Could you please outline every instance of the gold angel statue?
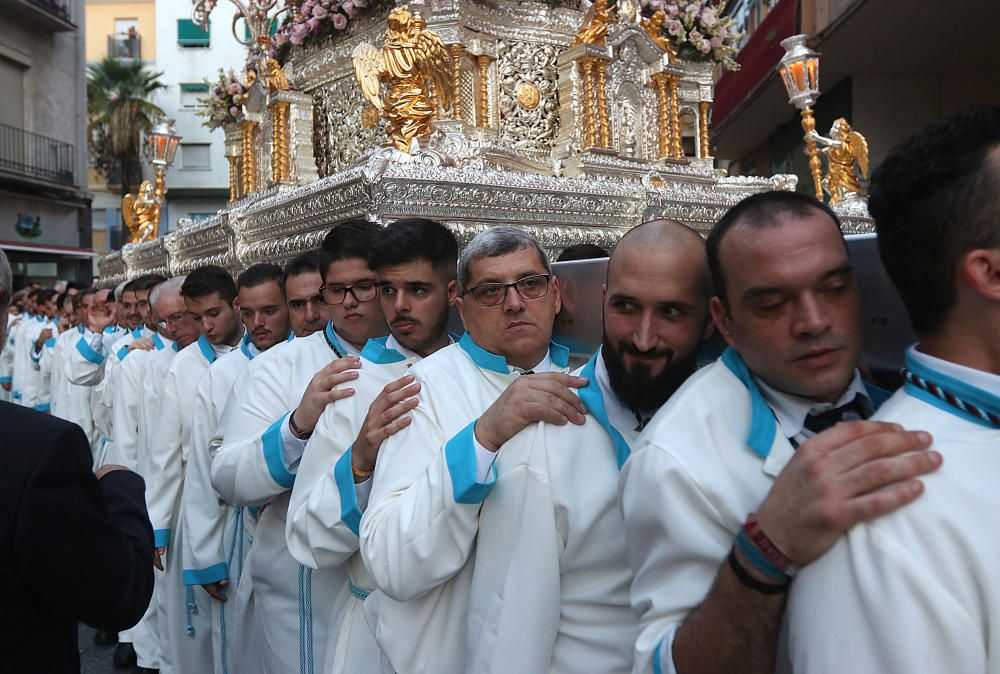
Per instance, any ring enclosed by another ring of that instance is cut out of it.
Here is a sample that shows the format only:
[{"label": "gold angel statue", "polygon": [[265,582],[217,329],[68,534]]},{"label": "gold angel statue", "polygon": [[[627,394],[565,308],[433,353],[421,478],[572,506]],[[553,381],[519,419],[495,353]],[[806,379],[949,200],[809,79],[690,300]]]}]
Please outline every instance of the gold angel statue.
[{"label": "gold angel statue", "polygon": [[[860,196],[864,193],[858,178],[858,172],[866,181],[869,176],[869,148],[866,140],[859,132],[854,131],[845,118],[838,118],[832,125],[829,139],[814,132],[810,134],[813,140],[825,146],[822,151],[828,156],[828,172],[822,183],[830,195],[830,202],[834,204],[854,196]],[[854,170],[857,162],[858,171]]]},{"label": "gold angel statue", "polygon": [[122,198],[122,215],[129,233],[126,243],[139,243],[155,239],[158,235],[158,228],[165,187],[164,175],[159,171],[153,183],[148,180],[144,180],[139,187],[137,195],[127,194]]},{"label": "gold angel statue", "polygon": [[[426,23],[419,14],[411,14],[407,6],[393,8],[389,15],[384,48],[379,49],[368,43],[359,44],[352,53],[355,75],[361,86],[363,95],[386,120],[389,139],[386,144],[402,152],[410,152],[413,140],[430,136],[434,130],[432,124],[440,109],[450,109],[453,93],[451,80],[452,64],[448,50],[436,34],[425,29]],[[383,83],[387,89],[382,92]]]}]

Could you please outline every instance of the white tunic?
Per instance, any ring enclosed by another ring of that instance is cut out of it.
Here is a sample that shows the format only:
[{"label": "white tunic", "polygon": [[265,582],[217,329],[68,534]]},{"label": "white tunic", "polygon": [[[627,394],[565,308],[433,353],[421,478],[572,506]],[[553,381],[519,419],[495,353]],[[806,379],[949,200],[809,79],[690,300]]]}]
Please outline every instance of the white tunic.
[{"label": "white tunic", "polygon": [[638,435],[633,414],[613,415],[611,409],[624,409],[613,395],[599,353],[578,373],[590,381],[579,393],[589,412],[584,425],[532,424],[503,445],[496,456],[497,485],[482,504],[469,611],[468,672],[499,673],[626,674],[631,671],[638,623],[628,603],[632,575],[625,556],[625,537],[617,497],[619,471]]},{"label": "white tunic", "polygon": [[[123,465],[138,473],[139,433],[139,409],[143,377],[149,362],[156,352],[137,349],[126,354],[115,369],[113,388],[103,385],[99,386],[111,395],[112,441],[103,456],[104,463]],[[145,478],[149,476],[140,472]],[[112,372],[109,366],[108,375]]]},{"label": "white tunic", "polygon": [[264,667],[269,674],[295,674],[312,671],[324,661],[330,608],[346,582],[342,569],[311,570],[299,565],[288,551],[285,535],[288,500],[304,444],[290,435],[287,420],[315,373],[337,358],[350,353],[328,323],[326,330],[277,346],[255,359],[247,371],[238,399],[224,412],[218,433],[225,440],[211,462],[212,485],[225,501],[234,505],[265,505],[256,524],[253,543],[245,561],[244,576],[249,576],[248,597],[241,586],[238,601],[250,603],[246,610],[261,632]]},{"label": "white tunic", "polygon": [[214,442],[222,412],[232,393],[234,383],[258,353],[246,333],[238,348],[223,356],[210,367],[199,383],[194,397],[190,444],[182,501],[182,516],[184,520],[184,585],[195,586],[227,580],[226,603],[211,600],[213,660],[215,674],[223,674],[231,670],[235,649],[255,651],[255,643],[235,643],[241,618],[235,601],[249,544],[244,525],[244,508],[225,503],[211,485],[211,461],[221,442]]},{"label": "white tunic", "polygon": [[[6,340],[0,349],[0,384],[5,384],[12,385],[13,362],[15,338],[15,332],[20,325],[27,317],[23,315],[18,315],[8,314],[6,318],[7,323]],[[6,391],[0,387],[0,400],[14,402],[12,399],[12,391]]]},{"label": "white tunic", "polygon": [[355,389],[356,393],[327,407],[319,420],[298,468],[295,483],[291,493],[286,531],[289,551],[301,564],[317,569],[343,566],[348,582],[331,611],[327,642],[330,646],[323,669],[324,674],[392,674],[392,669],[381,654],[364,614],[364,602],[374,586],[359,556],[358,528],[371,480],[358,490],[353,479],[351,451],[371,404],[387,384],[404,376],[412,365],[420,360],[416,354],[406,355],[386,345],[388,337],[369,341],[361,353],[362,365],[358,378],[342,386]]},{"label": "white tunic", "polygon": [[42,316],[34,316],[19,325],[15,335],[13,368],[12,377],[12,398],[21,405],[40,411],[49,411],[48,391],[43,389],[42,377],[33,354],[36,342],[43,329],[50,328],[55,334],[57,326]]},{"label": "white tunic", "polygon": [[[740,356],[730,347],[720,359],[695,373],[656,414],[639,438],[620,478],[619,499],[625,522],[626,550],[634,578],[631,590],[632,609],[641,618],[633,672],[675,673],[671,653],[675,632],[691,610],[703,601],[748,514],[756,510],[769,492],[775,478],[795,453],[792,443],[785,436],[765,398]],[[778,655],[778,671],[788,671],[787,651],[781,646]]]},{"label": "white tunic", "polygon": [[[856,526],[820,559],[802,570],[792,585],[788,609],[789,639],[794,671],[815,674],[850,672],[878,672],[882,674],[909,674],[915,672],[1000,673],[1000,538],[995,518],[1000,510],[1000,429],[907,382],[880,410],[875,418],[933,434],[933,448],[944,456],[940,470],[922,477],[926,491],[911,505],[872,522]],[[1000,377],[956,365],[910,350],[906,358],[906,368],[978,407],[1000,415]]]},{"label": "white tunic", "polygon": [[50,411],[54,416],[67,420],[67,408],[71,394],[71,386],[66,378],[63,365],[68,351],[75,345],[75,341],[82,332],[82,328],[78,327],[65,330],[57,336],[46,341],[43,349],[39,356],[38,364],[43,380],[48,380],[49,391]]},{"label": "white tunic", "polygon": [[[365,613],[375,632],[377,642],[398,673],[459,674],[466,670],[466,625],[469,588],[481,503],[495,482],[478,482],[474,430],[475,422],[519,375],[504,359],[477,346],[468,332],[459,343],[445,347],[414,366],[412,372],[421,384],[420,403],[413,411],[411,424],[382,444],[368,506],[361,521],[360,552],[378,590],[365,601]],[[565,372],[569,351],[555,344],[550,351],[553,366]]]},{"label": "white tunic", "polygon": [[190,436],[194,394],[201,377],[218,356],[217,351],[229,351],[229,346],[215,347],[202,335],[196,342],[183,349],[173,358],[165,377],[160,395],[155,428],[149,450],[151,467],[147,493],[147,501],[157,547],[169,546],[165,567],[165,620],[160,623],[161,636],[165,639],[175,671],[179,674],[190,672],[207,672],[212,670],[211,599],[202,587],[185,587],[183,583],[183,522],[180,512],[185,466],[190,448]]}]

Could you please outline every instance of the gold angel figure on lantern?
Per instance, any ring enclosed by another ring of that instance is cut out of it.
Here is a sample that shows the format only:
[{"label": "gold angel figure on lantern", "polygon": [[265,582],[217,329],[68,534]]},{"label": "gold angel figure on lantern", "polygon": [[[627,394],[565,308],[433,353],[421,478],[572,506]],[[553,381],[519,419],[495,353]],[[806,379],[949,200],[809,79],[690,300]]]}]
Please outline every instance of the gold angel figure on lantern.
[{"label": "gold angel figure on lantern", "polygon": [[[809,134],[812,139],[825,146],[822,151],[828,156],[828,172],[822,183],[830,195],[830,203],[834,204],[854,196],[864,195],[858,176],[859,171],[863,179],[867,180],[869,176],[869,149],[866,139],[859,132],[854,131],[845,118],[838,118],[832,125],[829,139],[813,132]],[[859,170],[854,169],[856,163]]]},{"label": "gold angel figure on lantern", "polygon": [[129,233],[126,243],[139,243],[157,238],[161,206],[165,192],[165,183],[163,174],[158,172],[153,183],[148,180],[144,180],[139,187],[137,195],[127,194],[122,198],[122,215]]},{"label": "gold angel figure on lantern", "polygon": [[[453,91],[451,82],[452,64],[448,50],[435,33],[425,30],[426,22],[419,14],[411,14],[407,6],[398,6],[389,15],[384,48],[379,49],[368,43],[359,44],[352,53],[355,75],[361,86],[363,95],[386,120],[389,139],[387,144],[402,152],[409,152],[414,140],[430,136],[439,109],[450,109]],[[382,83],[387,85],[383,95]]]}]

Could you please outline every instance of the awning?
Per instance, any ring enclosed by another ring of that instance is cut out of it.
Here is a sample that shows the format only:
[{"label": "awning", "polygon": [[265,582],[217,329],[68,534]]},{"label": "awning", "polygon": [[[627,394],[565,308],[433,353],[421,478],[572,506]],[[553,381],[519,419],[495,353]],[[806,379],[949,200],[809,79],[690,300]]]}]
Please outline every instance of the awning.
[{"label": "awning", "polygon": [[101,254],[90,249],[79,248],[63,246],[20,243],[16,243],[0,241],[0,249],[7,251],[13,251],[39,253],[67,257],[85,259],[99,257]]}]

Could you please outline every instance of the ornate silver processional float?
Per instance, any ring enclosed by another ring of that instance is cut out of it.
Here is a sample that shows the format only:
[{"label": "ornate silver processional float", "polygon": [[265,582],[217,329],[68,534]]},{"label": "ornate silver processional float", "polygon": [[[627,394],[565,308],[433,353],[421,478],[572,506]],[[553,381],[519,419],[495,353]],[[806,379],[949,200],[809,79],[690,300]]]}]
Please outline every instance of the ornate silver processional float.
[{"label": "ornate silver processional float", "polygon": [[[554,255],[571,244],[589,242],[610,248],[626,230],[648,219],[667,216],[704,232],[731,206],[753,192],[795,188],[795,176],[732,177],[715,167],[708,139],[715,67],[734,64],[732,23],[709,1],[597,0],[584,11],[571,0],[544,3],[513,0],[415,0],[405,7],[382,0],[297,0],[275,10],[276,0],[231,0],[250,31],[250,53],[245,74],[221,74],[206,102],[207,125],[225,129],[232,200],[216,216],[200,222],[178,221],[178,229],[160,238],[128,245],[100,261],[101,285],[109,286],[147,272],[182,274],[202,264],[219,264],[235,272],[259,261],[282,261],[318,245],[327,231],[340,222],[362,216],[381,223],[405,216],[429,217],[446,223],[462,243],[491,225],[512,224],[532,232]],[[871,231],[867,211],[848,201],[844,214],[847,232]],[[216,0],[196,0],[194,20],[206,23]]]}]

